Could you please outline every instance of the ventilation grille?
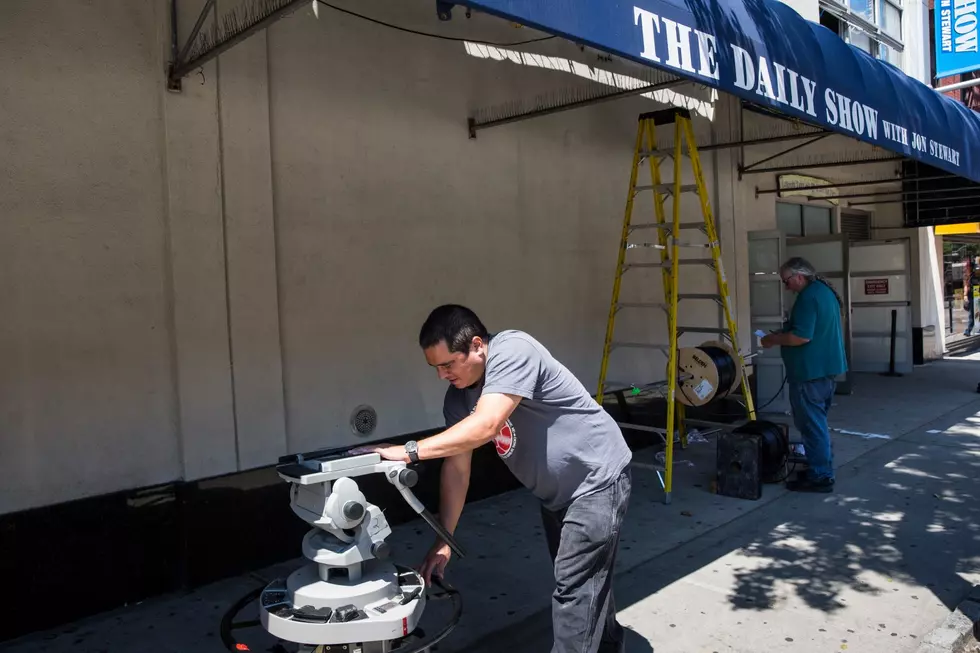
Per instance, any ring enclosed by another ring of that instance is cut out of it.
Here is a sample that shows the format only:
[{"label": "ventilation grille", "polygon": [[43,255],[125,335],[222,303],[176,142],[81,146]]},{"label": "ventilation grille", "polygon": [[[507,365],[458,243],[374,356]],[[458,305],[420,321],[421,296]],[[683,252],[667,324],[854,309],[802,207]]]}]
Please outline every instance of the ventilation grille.
[{"label": "ventilation grille", "polygon": [[868,215],[856,214],[841,214],[841,232],[846,235],[850,242],[871,240],[871,235],[870,220]]},{"label": "ventilation grille", "polygon": [[373,433],[377,425],[377,412],[370,406],[362,405],[355,408],[351,416],[351,427],[355,434],[365,436]]}]

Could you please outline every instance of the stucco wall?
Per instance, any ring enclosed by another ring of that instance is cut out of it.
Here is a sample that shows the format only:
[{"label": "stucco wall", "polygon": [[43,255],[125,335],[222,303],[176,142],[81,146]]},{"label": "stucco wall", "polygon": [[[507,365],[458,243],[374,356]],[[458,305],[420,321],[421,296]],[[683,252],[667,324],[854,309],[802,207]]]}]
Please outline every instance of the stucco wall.
[{"label": "stucco wall", "polygon": [[174,381],[171,360],[171,325],[163,109],[160,89],[161,47],[166,17],[159,3],[122,3],[108,13],[82,3],[60,3],[58,8],[24,0],[0,6],[0,38],[5,54],[0,60],[0,143],[0,342],[0,478],[0,512],[175,478],[180,472],[180,452],[176,435]]},{"label": "stucco wall", "polygon": [[[323,10],[318,21],[306,7],[187,77],[180,95],[165,92],[164,72],[169,51],[167,2],[111,8],[72,4],[53,12],[23,0],[0,7],[1,41],[18,56],[3,61],[5,120],[0,127],[7,148],[0,190],[2,208],[0,302],[3,324],[0,400],[4,421],[0,474],[6,480],[0,510],[5,512],[181,478],[196,479],[268,464],[284,452],[356,442],[347,421],[356,405],[369,402],[380,412],[376,439],[440,424],[443,386],[427,367],[415,341],[426,312],[442,301],[467,302],[494,328],[523,328],[532,332],[591,387],[597,375],[638,113],[664,106],[638,97],[483,132],[469,140],[464,122],[474,108],[580,84],[562,72],[526,69],[467,56],[463,45],[401,34]],[[439,24],[429,3],[378,2],[362,7],[403,25],[503,41],[521,40],[527,32],[477,17],[470,23]],[[662,377],[663,356],[621,356],[609,376],[633,381]],[[664,316],[622,317],[622,338],[662,342]],[[624,289],[624,300],[659,297],[660,274],[642,270]],[[712,304],[687,311],[691,324],[717,323],[718,310]],[[556,45],[550,52],[598,64],[594,54]],[[191,3],[180,2],[180,26],[185,35],[197,14]],[[706,267],[687,286],[690,293],[708,288],[713,277]],[[696,197],[687,196],[683,220],[698,218]],[[717,219],[731,241],[731,212],[719,209]],[[637,222],[651,219],[648,199],[636,206]],[[709,188],[714,189],[714,160],[703,158]]]},{"label": "stucco wall", "polygon": [[[524,328],[539,338],[591,388],[597,379],[638,113],[666,106],[640,96],[466,135],[466,117],[481,107],[583,86],[572,74],[468,55],[464,45],[391,31],[322,8],[318,20],[306,6],[187,77],[179,95],[165,91],[164,74],[169,53],[168,2],[48,7],[20,0],[0,4],[0,42],[17,55],[0,62],[5,152],[0,177],[0,361],[0,474],[5,481],[0,513],[177,479],[198,479],[271,464],[282,453],[357,442],[347,421],[356,405],[372,404],[380,415],[374,440],[440,425],[443,387],[416,347],[418,326],[439,302],[463,302],[480,312],[491,329]],[[738,149],[701,154],[744,348],[748,346],[747,232],[775,227],[775,197],[753,192],[776,184],[772,173],[737,179]],[[535,36],[480,15],[439,24],[429,1],[364,0],[358,10],[409,27],[504,43]],[[698,138],[716,142],[738,137],[737,103],[688,86],[657,98],[699,102]],[[640,382],[664,378],[664,355],[627,349],[613,358],[609,379]],[[624,311],[616,337],[630,341],[665,342],[665,315],[650,311]],[[629,75],[635,68],[598,59],[596,53],[554,40],[526,49]],[[623,288],[622,301],[653,301],[663,296],[659,270],[631,270]],[[714,302],[692,301],[683,309],[681,324],[718,327],[721,315]],[[796,162],[865,147],[835,136],[797,156]],[[710,269],[683,267],[684,292],[710,292],[715,285]],[[836,181],[873,178],[888,167],[878,169],[844,168],[816,173]],[[185,36],[197,15],[194,3],[181,1],[179,23]],[[686,195],[681,221],[700,220],[698,198]],[[634,222],[652,221],[650,197],[639,197]],[[747,150],[746,163],[772,154],[788,144]],[[655,260],[656,249],[631,251],[632,260]],[[703,246],[704,236],[689,230],[683,241]],[[683,257],[706,257],[706,250],[691,247]],[[655,242],[655,231],[644,231],[638,241]]]}]

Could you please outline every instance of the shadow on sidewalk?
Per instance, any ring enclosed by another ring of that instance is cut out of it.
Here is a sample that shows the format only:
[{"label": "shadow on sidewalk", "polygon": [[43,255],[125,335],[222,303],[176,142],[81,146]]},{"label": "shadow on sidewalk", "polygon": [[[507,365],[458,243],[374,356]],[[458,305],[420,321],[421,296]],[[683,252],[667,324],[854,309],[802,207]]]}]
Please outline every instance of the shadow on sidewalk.
[{"label": "shadow on sidewalk", "polygon": [[[894,598],[907,611],[953,609],[974,586],[962,576],[980,573],[980,440],[976,426],[965,420],[943,433],[919,436],[933,441],[896,440],[839,471],[837,491],[832,495],[792,494],[618,576],[615,591],[622,622],[637,624],[655,620],[665,630],[667,643],[689,631],[693,623],[716,624],[721,613],[749,612],[744,628],[754,628],[762,619],[779,620],[780,611],[801,603],[815,612],[830,615],[852,608],[856,593],[872,600]],[[548,651],[551,645],[550,614],[543,610],[514,626],[494,634],[493,642],[465,648],[468,653]],[[693,607],[659,601],[644,602],[678,582],[696,590],[708,584],[717,600]],[[641,634],[631,633],[628,651],[651,651],[651,644]],[[867,613],[877,624],[883,613]]]},{"label": "shadow on sidewalk", "polygon": [[729,600],[736,609],[761,611],[775,607],[777,599],[776,585],[789,586],[811,608],[832,613],[847,607],[838,597],[844,587],[876,597],[887,590],[871,585],[863,578],[869,571],[897,581],[927,588],[950,610],[973,588],[960,574],[979,572],[980,512],[977,480],[980,476],[980,456],[976,450],[920,445],[873,471],[863,492],[843,494],[815,505],[805,516],[773,526],[769,537],[747,542],[741,553],[758,560],[760,565],[736,572],[736,588]]}]

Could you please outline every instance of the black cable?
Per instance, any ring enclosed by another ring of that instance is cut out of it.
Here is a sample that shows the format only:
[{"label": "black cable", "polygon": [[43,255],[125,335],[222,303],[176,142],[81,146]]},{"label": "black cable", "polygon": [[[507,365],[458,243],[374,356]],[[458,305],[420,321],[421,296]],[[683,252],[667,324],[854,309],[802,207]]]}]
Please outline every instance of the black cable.
[{"label": "black cable", "polygon": [[457,42],[467,42],[477,44],[504,47],[510,47],[535,43],[545,41],[556,38],[554,35],[516,42],[508,43],[501,43],[454,37],[447,36],[419,31],[395,25],[354,12],[334,5],[324,0],[317,0],[318,3],[339,12],[379,25],[392,29],[410,34],[448,41]]}]

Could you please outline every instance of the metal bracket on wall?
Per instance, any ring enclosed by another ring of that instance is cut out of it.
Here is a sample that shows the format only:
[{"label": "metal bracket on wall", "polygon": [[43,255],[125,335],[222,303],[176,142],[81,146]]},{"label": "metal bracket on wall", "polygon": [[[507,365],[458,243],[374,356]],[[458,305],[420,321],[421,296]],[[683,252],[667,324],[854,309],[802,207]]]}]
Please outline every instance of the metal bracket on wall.
[{"label": "metal bracket on wall", "polygon": [[744,173],[752,170],[758,168],[761,164],[766,163],[790,153],[796,151],[832,135],[828,130],[802,143],[795,145],[758,161],[747,166],[739,166],[738,172],[739,180],[741,181]]},{"label": "metal bracket on wall", "polygon": [[[302,3],[310,0],[247,0],[219,16],[215,9],[215,0],[206,0],[191,32],[183,46],[178,49],[177,0],[171,0],[171,44],[172,54],[167,77],[167,89],[173,92],[180,92],[182,79],[214,58],[299,8]],[[209,30],[202,31],[210,13],[213,17]]]},{"label": "metal bracket on wall", "polygon": [[530,101],[520,100],[481,109],[467,119],[469,137],[475,140],[477,131],[598,104],[600,103],[676,87],[690,82],[684,79],[675,78],[628,89],[609,88],[595,84],[582,87],[568,88],[547,94],[537,96]]}]

